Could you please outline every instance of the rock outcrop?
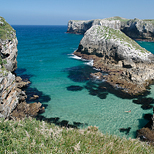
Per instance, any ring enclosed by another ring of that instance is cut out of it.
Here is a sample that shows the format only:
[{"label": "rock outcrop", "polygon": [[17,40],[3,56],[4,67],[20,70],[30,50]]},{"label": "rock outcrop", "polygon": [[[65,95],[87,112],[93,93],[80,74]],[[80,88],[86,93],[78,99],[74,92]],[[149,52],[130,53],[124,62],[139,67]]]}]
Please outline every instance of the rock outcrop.
[{"label": "rock outcrop", "polygon": [[70,33],[84,34],[88,29],[95,25],[97,25],[106,26],[111,28],[118,29],[125,33],[125,34],[133,39],[143,40],[154,41],[154,20],[148,20],[132,19],[129,20],[129,19],[118,17],[112,17],[110,18],[102,19],[88,20],[90,21],[70,20],[68,23],[68,27],[67,32]]},{"label": "rock outcrop", "polygon": [[[14,29],[6,22],[4,18],[0,17],[0,118],[6,118],[10,117],[17,116],[17,118],[22,118],[26,116],[36,116],[38,112],[43,111],[45,109],[41,107],[41,103],[35,103],[31,105],[27,104],[25,100],[26,100],[27,96],[25,92],[21,89],[26,86],[31,82],[27,81],[22,81],[21,77],[16,77],[13,73],[17,68],[17,59],[16,61],[17,55],[17,46],[18,42],[16,37],[16,33]],[[22,116],[17,115],[17,112],[22,105],[22,110],[26,110],[26,112],[22,111]],[[12,112],[13,110],[16,110],[12,113]]]},{"label": "rock outcrop", "polygon": [[100,26],[96,25],[87,30],[83,38],[80,42],[79,46],[75,54],[83,58],[90,59],[94,59],[94,67],[100,70],[108,73],[109,74],[101,77],[106,80],[113,88],[118,89],[123,93],[124,93],[130,97],[137,95],[146,91],[146,87],[149,83],[154,77],[154,56],[152,53],[141,47],[134,41],[119,30],[114,29],[104,26]]}]

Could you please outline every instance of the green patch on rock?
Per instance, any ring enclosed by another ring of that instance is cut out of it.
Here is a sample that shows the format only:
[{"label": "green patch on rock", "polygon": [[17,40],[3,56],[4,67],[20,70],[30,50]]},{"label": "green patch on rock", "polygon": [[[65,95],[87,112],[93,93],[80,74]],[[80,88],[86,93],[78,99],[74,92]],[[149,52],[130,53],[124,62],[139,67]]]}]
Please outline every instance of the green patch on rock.
[{"label": "green patch on rock", "polygon": [[117,16],[108,18],[105,19],[110,21],[114,20],[118,20],[122,22],[123,23],[128,23],[126,22],[130,20],[128,19]]},{"label": "green patch on rock", "polygon": [[106,40],[110,40],[112,39],[118,41],[125,46],[127,46],[131,48],[129,49],[135,48],[133,49],[140,50],[140,52],[144,53],[148,53],[150,51],[147,51],[147,50],[143,48],[139,45],[133,40],[127,36],[122,32],[119,30],[113,29],[108,27],[102,26],[97,26],[97,30],[98,38],[104,39]]},{"label": "green patch on rock", "polygon": [[0,39],[5,40],[7,39],[11,40],[13,36],[13,35],[15,32],[15,30],[7,23],[3,17],[0,17]]}]

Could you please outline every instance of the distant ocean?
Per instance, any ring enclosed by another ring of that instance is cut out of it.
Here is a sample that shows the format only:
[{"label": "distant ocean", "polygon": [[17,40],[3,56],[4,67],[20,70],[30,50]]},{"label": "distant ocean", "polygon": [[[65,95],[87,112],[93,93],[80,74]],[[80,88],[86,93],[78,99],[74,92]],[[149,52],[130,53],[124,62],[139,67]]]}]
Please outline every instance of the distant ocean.
[{"label": "distant ocean", "polygon": [[[144,119],[144,114],[153,113],[152,109],[144,110],[142,109],[140,104],[133,103],[133,99],[123,99],[118,97],[111,93],[100,88],[104,81],[90,80],[89,78],[90,72],[97,72],[91,67],[92,61],[83,61],[72,55],[72,54],[77,48],[83,36],[81,35],[70,34],[66,33],[67,29],[67,26],[12,26],[16,30],[18,41],[18,67],[16,74],[21,76],[26,79],[30,79],[31,83],[27,90],[28,98],[34,94],[39,94],[40,98],[37,101],[41,102],[46,108],[45,113],[41,114],[45,117],[56,123],[61,122],[67,123],[78,126],[81,128],[85,128],[88,126],[96,126],[104,133],[114,134],[114,135],[136,138],[136,131],[144,126],[148,121]],[[138,42],[141,46],[154,53],[154,43],[146,42]],[[151,93],[145,97],[150,97],[154,98],[154,86],[151,86]],[[129,132],[126,131],[120,132],[118,128],[131,128]],[[132,113],[126,113],[129,109]]]}]

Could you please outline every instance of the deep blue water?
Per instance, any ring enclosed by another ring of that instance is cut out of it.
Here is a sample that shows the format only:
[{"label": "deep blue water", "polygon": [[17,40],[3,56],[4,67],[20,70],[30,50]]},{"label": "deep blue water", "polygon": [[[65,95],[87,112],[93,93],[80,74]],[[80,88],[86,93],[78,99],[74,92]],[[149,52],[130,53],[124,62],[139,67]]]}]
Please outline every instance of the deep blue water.
[{"label": "deep blue water", "polygon": [[[86,127],[90,125],[97,126],[103,133],[107,133],[134,138],[136,135],[136,130],[144,126],[148,121],[143,118],[144,115],[148,113],[152,113],[152,109],[144,110],[142,109],[140,104],[132,103],[133,99],[123,99],[118,97],[108,90],[101,90],[100,86],[104,86],[104,83],[99,83],[95,81],[90,81],[89,76],[90,72],[95,72],[92,67],[86,64],[87,62],[71,58],[74,51],[78,46],[79,43],[83,36],[82,35],[66,34],[67,26],[12,26],[16,30],[18,41],[18,68],[16,73],[24,78],[29,78],[31,82],[30,86],[27,90],[28,98],[34,94],[39,94],[40,98],[35,101],[39,101],[47,108],[43,116],[54,122],[61,123],[68,121],[71,124],[77,125],[81,127]],[[137,42],[143,47],[154,53],[154,43],[144,42]],[[130,128],[131,128],[129,133],[125,132],[120,132],[118,128]],[[154,87],[151,85],[151,94],[145,97],[154,97]],[[126,113],[123,111],[127,111],[131,109],[131,113]]]}]

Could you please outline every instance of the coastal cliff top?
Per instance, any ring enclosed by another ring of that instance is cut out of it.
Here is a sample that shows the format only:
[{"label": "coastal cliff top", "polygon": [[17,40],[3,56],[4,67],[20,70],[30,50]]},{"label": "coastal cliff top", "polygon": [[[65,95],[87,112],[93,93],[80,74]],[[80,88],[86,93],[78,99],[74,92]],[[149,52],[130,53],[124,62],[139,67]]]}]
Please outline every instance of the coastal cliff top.
[{"label": "coastal cliff top", "polygon": [[0,38],[2,41],[7,40],[5,39],[11,40],[11,38],[15,38],[15,30],[6,22],[4,18],[0,16]]},{"label": "coastal cliff top", "polygon": [[142,53],[151,53],[148,51],[144,48],[143,48],[139,45],[133,40],[127,36],[122,32],[119,30],[114,29],[104,26],[94,25],[96,26],[94,26],[84,34],[87,35],[91,35],[88,37],[92,36],[91,37],[90,39],[95,42],[97,41],[98,42],[101,40],[111,40],[123,45],[129,47],[130,50],[133,49],[137,50]]}]

